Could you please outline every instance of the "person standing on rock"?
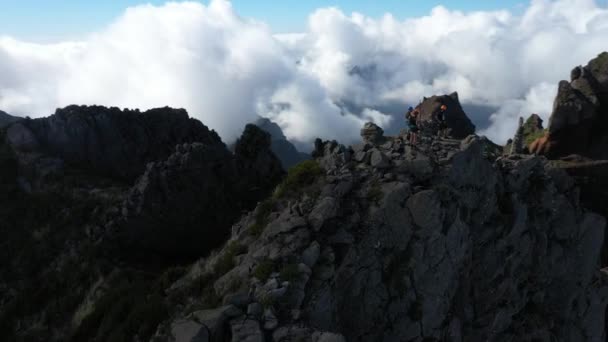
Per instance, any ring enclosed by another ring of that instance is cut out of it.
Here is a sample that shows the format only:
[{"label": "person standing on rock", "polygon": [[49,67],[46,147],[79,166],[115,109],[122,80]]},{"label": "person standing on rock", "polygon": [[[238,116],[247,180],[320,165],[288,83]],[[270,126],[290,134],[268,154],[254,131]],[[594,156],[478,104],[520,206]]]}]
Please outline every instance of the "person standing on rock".
[{"label": "person standing on rock", "polygon": [[446,114],[447,106],[443,104],[442,104],[440,108],[435,117],[435,118],[438,122],[439,126],[438,135],[439,137],[443,138],[447,137],[447,130],[448,128],[446,118]]},{"label": "person standing on rock", "polygon": [[417,123],[419,114],[419,110],[415,110],[411,107],[410,107],[406,115],[406,120],[408,125],[409,131],[409,141],[411,145],[415,145],[417,140],[418,125]]}]

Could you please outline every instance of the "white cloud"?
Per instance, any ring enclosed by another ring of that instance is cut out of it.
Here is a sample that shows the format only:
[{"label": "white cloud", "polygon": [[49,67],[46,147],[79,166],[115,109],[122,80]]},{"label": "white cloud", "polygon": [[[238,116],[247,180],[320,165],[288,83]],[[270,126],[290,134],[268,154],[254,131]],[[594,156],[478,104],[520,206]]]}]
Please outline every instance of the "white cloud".
[{"label": "white cloud", "polygon": [[523,99],[511,99],[504,102],[498,111],[492,114],[490,118],[491,125],[487,128],[480,130],[479,134],[491,137],[497,141],[504,142],[513,137],[516,131],[519,117],[527,118],[530,114],[534,113],[539,114],[544,121],[545,128],[548,123],[548,118],[552,108],[554,98],[557,91],[557,85],[547,83],[543,82],[531,88]]},{"label": "white cloud", "polygon": [[283,128],[288,138],[303,142],[317,137],[338,139],[348,143],[357,138],[363,121],[372,120],[382,126],[391,126],[391,119],[386,106],[416,104],[423,96],[458,91],[463,103],[498,108],[495,113],[488,113],[490,126],[481,128],[481,132],[501,143],[513,135],[517,117],[537,113],[547,120],[558,80],[568,77],[571,67],[585,63],[606,48],[608,10],[600,8],[591,0],[532,0],[519,16],[508,11],[462,13],[438,6],[427,16],[400,21],[388,14],[376,20],[357,13],[348,15],[335,8],[320,9],[311,14],[307,32],[290,35],[274,35],[266,24],[237,16],[229,1],[214,0],[207,6],[194,2],[170,3],[159,7],[146,5],[130,8],[105,29],[90,36],[85,41],[56,44],[31,44],[0,36],[0,109],[17,114],[35,116],[49,115],[55,108],[73,104],[94,104],[145,109],[165,105],[183,107],[228,140],[235,138],[245,124],[260,115],[273,119]]}]

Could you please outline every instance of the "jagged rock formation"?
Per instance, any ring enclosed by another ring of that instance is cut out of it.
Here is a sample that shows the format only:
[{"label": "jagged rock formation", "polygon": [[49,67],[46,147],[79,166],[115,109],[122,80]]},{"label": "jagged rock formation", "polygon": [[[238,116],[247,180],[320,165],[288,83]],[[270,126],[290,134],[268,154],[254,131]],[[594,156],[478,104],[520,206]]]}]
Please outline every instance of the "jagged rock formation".
[{"label": "jagged rock formation", "polygon": [[524,145],[524,122],[522,117],[520,117],[518,127],[515,135],[510,147],[510,154],[512,155],[519,154],[523,153]]},{"label": "jagged rock formation", "polygon": [[[522,118],[520,117],[517,130],[513,139],[509,139],[504,148],[505,154],[512,154],[529,153],[531,144],[536,140],[544,135],[546,131],[543,127],[543,120],[536,114],[532,114],[524,123]],[[513,144],[517,141],[517,146]]]},{"label": "jagged rock formation", "polygon": [[235,182],[239,188],[236,194],[238,200],[234,203],[243,202],[243,208],[251,209],[259,200],[266,197],[280,181],[284,175],[284,171],[278,158],[271,149],[271,139],[270,135],[252,124],[247,124],[241,137],[237,140],[235,148],[235,157],[239,181]]},{"label": "jagged rock formation", "polygon": [[176,150],[167,160],[151,163],[147,167],[146,171],[131,189],[122,209],[124,219],[120,223],[121,241],[126,241],[129,246],[139,247],[148,252],[159,253],[167,257],[193,258],[216,247],[226,240],[230,233],[228,228],[239,218],[242,212],[252,209],[260,199],[269,195],[282,178],[284,173],[279,161],[270,150],[270,135],[253,125],[247,125],[243,134],[237,142],[234,156],[222,145],[209,145],[201,143],[177,145]]},{"label": "jagged rock formation", "polygon": [[280,159],[284,169],[286,170],[302,161],[310,159],[310,155],[298,151],[294,145],[289,141],[288,141],[280,127],[275,123],[265,118],[259,118],[254,124],[271,135],[271,148],[274,154]]},{"label": "jagged rock formation", "polygon": [[458,139],[462,139],[470,135],[475,133],[475,127],[462,108],[459,101],[457,91],[449,95],[435,96],[428,98],[425,97],[422,102],[416,107],[420,112],[421,128],[431,134],[436,134],[439,128],[436,124],[435,120],[435,116],[441,106],[446,104],[447,108],[445,115],[449,136]]},{"label": "jagged rock formation", "polygon": [[532,114],[526,121],[523,126],[524,126],[524,131],[525,135],[529,135],[536,134],[544,130],[543,123],[543,121],[538,114]]},{"label": "jagged rock formation", "polygon": [[533,143],[530,150],[534,153],[541,154],[553,159],[559,158],[572,154],[576,154],[595,159],[608,159],[608,108],[608,52],[603,52],[584,67],[576,67],[571,73],[571,82],[561,81],[558,90],[550,120],[547,134]]},{"label": "jagged rock formation", "polygon": [[143,173],[148,162],[165,159],[170,155],[177,144],[199,142],[211,145],[223,145],[218,135],[196,120],[189,118],[185,110],[166,108],[154,109],[141,113],[137,110],[128,110],[122,111],[117,108],[108,108],[97,106],[70,106],[62,109],[58,109],[54,115],[46,118],[23,120],[9,127],[7,133],[8,140],[15,149],[21,151],[37,151],[53,157],[57,157],[68,163],[87,168],[102,175],[119,178],[130,182]]},{"label": "jagged rock formation", "polygon": [[174,318],[161,325],[155,334],[158,340],[190,341],[195,338],[212,341],[257,341],[329,340],[334,341],[437,341],[604,340],[608,282],[599,262],[606,219],[582,208],[577,187],[565,172],[552,166],[541,156],[496,157],[488,143],[473,135],[462,141],[424,138],[416,148],[404,143],[405,137],[385,137],[383,144],[364,143],[347,148],[335,142],[316,141],[315,161],[291,173],[279,188],[285,190],[265,201],[234,225],[230,242],[215,254],[196,263],[187,275],[172,285],[168,295],[183,298]]},{"label": "jagged rock formation", "polygon": [[21,120],[21,118],[15,117],[8,114],[0,110],[0,128],[2,128],[8,126],[8,125],[17,121]]}]

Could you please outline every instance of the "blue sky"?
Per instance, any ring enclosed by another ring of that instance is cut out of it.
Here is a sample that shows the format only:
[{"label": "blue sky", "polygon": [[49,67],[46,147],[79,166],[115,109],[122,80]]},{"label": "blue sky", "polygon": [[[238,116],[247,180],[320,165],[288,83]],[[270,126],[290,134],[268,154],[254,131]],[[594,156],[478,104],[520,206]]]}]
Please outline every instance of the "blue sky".
[{"label": "blue sky", "polygon": [[[167,2],[163,0],[106,0],[102,1],[64,0],[60,1],[40,0],[0,0],[0,35],[9,35],[16,38],[37,41],[76,39],[87,33],[100,29],[122,13],[126,7],[144,3],[161,4]],[[239,15],[255,18],[269,24],[275,32],[280,33],[301,31],[305,29],[307,16],[318,7],[336,6],[348,13],[355,11],[377,18],[388,11],[400,19],[428,14],[434,6],[443,5],[449,8],[465,11],[503,9],[517,10],[517,8],[528,3],[526,0],[507,0],[495,1],[483,0],[420,1],[398,0],[287,0],[233,0],[233,5]],[[208,4],[208,0],[202,2]]]}]

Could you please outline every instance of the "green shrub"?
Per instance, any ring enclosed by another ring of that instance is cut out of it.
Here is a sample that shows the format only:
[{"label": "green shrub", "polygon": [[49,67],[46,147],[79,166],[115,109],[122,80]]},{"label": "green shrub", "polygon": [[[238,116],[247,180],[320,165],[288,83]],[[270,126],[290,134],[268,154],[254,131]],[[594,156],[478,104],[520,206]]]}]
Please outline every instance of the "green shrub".
[{"label": "green shrub", "polygon": [[264,282],[269,278],[271,274],[274,270],[274,264],[271,260],[267,259],[264,259],[257,265],[253,272],[253,275],[258,279],[263,282]]},{"label": "green shrub", "polygon": [[284,181],[280,184],[274,194],[274,198],[281,198],[295,193],[299,190],[314,183],[318,177],[324,174],[324,171],[317,161],[313,160],[306,160],[296,165],[289,169],[288,174]]}]

